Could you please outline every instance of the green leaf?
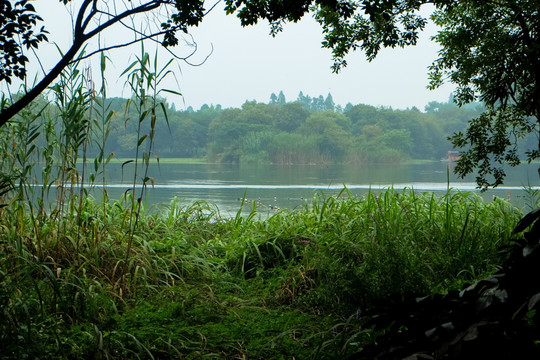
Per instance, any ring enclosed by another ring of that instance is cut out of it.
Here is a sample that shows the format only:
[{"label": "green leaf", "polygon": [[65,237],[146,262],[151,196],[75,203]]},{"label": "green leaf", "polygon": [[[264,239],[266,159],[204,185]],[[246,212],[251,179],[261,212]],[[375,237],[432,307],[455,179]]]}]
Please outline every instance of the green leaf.
[{"label": "green leaf", "polygon": [[120,77],[121,77],[129,72],[138,62],[139,61],[135,61],[133,62],[121,73]]},{"label": "green leaf", "polygon": [[121,164],[121,168],[123,169],[125,165],[129,164],[134,162],[134,160],[128,160]]},{"label": "green leaf", "polygon": [[137,146],[139,147],[145,140],[148,136],[148,134],[143,135],[141,138],[139,138]]},{"label": "green leaf", "polygon": [[166,92],[171,94],[179,96],[183,96],[184,95],[180,92],[172,90],[166,89],[161,89],[160,91]]}]

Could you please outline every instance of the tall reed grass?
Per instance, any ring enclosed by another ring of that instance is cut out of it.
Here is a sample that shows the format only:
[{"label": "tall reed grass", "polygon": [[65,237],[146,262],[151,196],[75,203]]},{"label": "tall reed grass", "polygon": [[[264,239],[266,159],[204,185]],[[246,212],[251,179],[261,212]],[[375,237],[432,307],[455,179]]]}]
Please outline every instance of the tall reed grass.
[{"label": "tall reed grass", "polygon": [[[481,197],[473,193],[449,192],[441,197],[428,193],[419,194],[411,190],[396,191],[391,189],[378,194],[371,192],[361,198],[353,196],[346,188],[339,196],[326,198],[321,194],[316,195],[311,203],[300,210],[280,212],[265,221],[250,224],[258,231],[246,231],[234,236],[227,250],[231,269],[252,277],[265,270],[278,266],[292,266],[296,273],[282,290],[287,301],[295,301],[300,298],[312,306],[370,306],[379,298],[394,294],[423,293],[458,287],[466,282],[495,271],[500,260],[500,247],[508,244],[512,231],[512,227],[522,214],[505,200],[498,199],[486,204]],[[310,293],[311,287],[319,290]]]},{"label": "tall reed grass", "polygon": [[[139,148],[148,144],[148,150],[142,153],[144,167],[142,177],[136,168],[131,193],[111,203],[106,195],[105,167],[113,155],[106,153],[106,143],[114,113],[107,103],[105,80],[106,57],[102,55],[100,72],[103,86],[96,94],[90,69],[81,70],[79,61],[75,60],[62,74],[47,96],[54,98],[51,106],[48,98],[42,97],[18,114],[17,118],[0,129],[0,219],[0,250],[2,254],[0,262],[4,323],[0,337],[5,356],[22,357],[47,357],[48,353],[35,346],[41,338],[56,339],[55,352],[62,351],[62,343],[56,328],[65,324],[74,325],[88,320],[97,326],[110,315],[109,310],[123,306],[125,297],[178,281],[181,264],[154,256],[154,250],[147,242],[143,243],[136,229],[145,187],[150,180],[146,174],[152,147],[157,109],[166,110],[158,98],[160,83],[169,73],[157,65],[157,56],[151,62],[148,54],[142,48],[142,55],[127,70],[134,92],[133,103],[137,104],[139,130],[143,123],[150,122],[147,133],[140,132],[134,162],[139,162]],[[103,200],[97,204],[86,189],[92,187],[101,173],[103,185]],[[93,173],[87,170],[88,153],[91,148],[95,154]],[[7,106],[9,99],[3,95],[2,106]],[[140,197],[134,196],[140,180]],[[101,336],[97,328],[91,334]],[[129,74],[134,64],[140,65]]]}]

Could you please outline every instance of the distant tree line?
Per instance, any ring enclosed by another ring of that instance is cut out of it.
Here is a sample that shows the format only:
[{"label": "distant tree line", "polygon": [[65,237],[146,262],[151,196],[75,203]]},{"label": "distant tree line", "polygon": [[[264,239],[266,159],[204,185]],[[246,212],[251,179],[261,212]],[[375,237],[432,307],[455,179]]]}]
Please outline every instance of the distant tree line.
[{"label": "distant tree line", "polygon": [[[451,146],[447,138],[453,133],[465,129],[468,121],[478,115],[483,110],[480,104],[459,108],[450,99],[448,103],[430,102],[423,113],[417,109],[397,110],[390,108],[347,104],[344,108],[335,104],[331,95],[314,97],[300,93],[295,101],[287,102],[283,93],[271,94],[269,103],[246,102],[239,108],[224,109],[219,105],[204,105],[198,110],[177,111],[172,107],[167,106],[167,117],[158,114],[154,152],[160,157],[206,158],[210,162],[233,163],[313,164],[332,163],[364,164],[369,163],[395,163],[413,159],[428,159],[437,160],[445,157]],[[111,109],[116,111],[108,141],[109,151],[120,157],[131,157],[137,145],[136,126],[134,108],[128,105],[127,99],[115,98],[109,99]]]},{"label": "distant tree line", "polygon": [[[152,151],[157,157],[203,158],[210,162],[248,164],[320,164],[341,163],[346,164],[397,163],[413,159],[438,160],[446,157],[452,146],[448,138],[454,133],[466,129],[469,120],[478,116],[484,110],[480,104],[471,104],[460,108],[450,99],[447,103],[430,102],[422,112],[415,107],[405,110],[395,110],[391,108],[348,104],[343,108],[333,102],[332,95],[311,97],[300,92],[295,101],[287,102],[282,91],[277,94],[272,93],[268,103],[246,102],[239,108],[224,109],[219,105],[204,105],[196,111],[190,107],[184,111],[178,111],[161,99],[165,105],[167,116],[161,112],[157,112],[155,140]],[[137,115],[133,101],[122,98],[108,98],[106,108],[113,111],[107,138],[106,152],[120,158],[133,158],[138,143],[137,130]],[[522,149],[535,148],[536,140],[531,136],[523,141]],[[149,133],[150,122],[143,122],[141,133]],[[91,156],[95,149],[88,149]],[[46,102],[45,98],[40,98],[39,102]]]}]

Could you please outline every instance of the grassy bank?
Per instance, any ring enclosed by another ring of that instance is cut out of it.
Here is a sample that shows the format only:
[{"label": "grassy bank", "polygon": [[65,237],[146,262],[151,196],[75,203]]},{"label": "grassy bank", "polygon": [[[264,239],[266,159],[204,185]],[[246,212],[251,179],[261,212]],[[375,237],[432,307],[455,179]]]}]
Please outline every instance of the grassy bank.
[{"label": "grassy bank", "polygon": [[[0,209],[0,307],[0,358],[105,358],[120,359],[227,358],[271,359],[294,358],[337,359],[355,352],[375,338],[376,334],[361,327],[363,311],[373,308],[380,299],[414,293],[419,296],[461,287],[465,284],[495,271],[501,262],[501,246],[508,244],[512,229],[521,215],[503,199],[485,203],[475,194],[451,193],[439,198],[429,194],[390,191],[358,198],[351,195],[325,198],[317,196],[303,208],[293,212],[281,211],[266,220],[258,220],[256,213],[224,219],[215,206],[205,202],[183,205],[175,201],[154,213],[133,212],[130,200],[100,203],[85,197],[79,208],[75,197],[63,211],[51,214],[35,214],[20,203],[13,202]],[[131,227],[135,216],[137,227]]]}]

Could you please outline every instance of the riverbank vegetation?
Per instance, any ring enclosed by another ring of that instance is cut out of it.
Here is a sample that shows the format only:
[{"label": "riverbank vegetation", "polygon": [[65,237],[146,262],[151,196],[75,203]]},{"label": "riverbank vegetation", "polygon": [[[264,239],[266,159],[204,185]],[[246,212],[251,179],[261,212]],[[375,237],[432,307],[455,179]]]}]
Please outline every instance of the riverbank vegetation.
[{"label": "riverbank vegetation", "polygon": [[[449,191],[440,197],[411,190],[370,193],[359,199],[345,189],[335,198],[317,194],[300,208],[279,210],[263,220],[258,217],[257,203],[243,202],[236,216],[224,218],[213,203],[181,204],[174,198],[168,206],[146,207],[147,188],[155,184],[148,171],[152,158],[167,157],[202,158],[215,162],[296,164],[393,162],[440,159],[449,150],[444,139],[453,131],[452,143],[462,151],[456,169],[458,175],[477,173],[477,184],[485,188],[502,184],[505,174],[501,166],[540,157],[535,136],[539,117],[537,28],[538,6],[536,2],[435,1],[436,10],[431,19],[442,28],[434,38],[442,47],[430,70],[430,87],[436,88],[448,79],[457,86],[456,99],[461,106],[482,99],[486,108],[474,111],[465,132],[454,105],[431,103],[423,113],[415,109],[397,111],[363,105],[335,107],[330,95],[313,99],[300,93],[296,102],[287,103],[283,94],[272,95],[269,104],[245,103],[241,110],[206,106],[197,111],[174,112],[163,100],[161,87],[172,59],[162,67],[143,50],[123,74],[132,93],[128,100],[106,98],[106,56],[102,54],[100,90],[96,90],[88,69],[81,70],[76,55],[88,40],[129,15],[148,12],[175,2],[150,2],[116,12],[89,0],[82,3],[74,23],[73,44],[54,68],[31,86],[26,73],[27,54],[48,38],[46,29],[33,28],[41,20],[31,4],[3,2],[5,66],[0,72],[0,81],[23,80],[19,94],[2,94],[0,108],[0,358],[139,359],[206,358],[297,359],[447,359],[539,359],[540,289],[540,210],[535,210],[518,221],[521,212],[499,198],[487,204],[474,194]],[[360,48],[371,61],[381,48],[414,45],[427,20],[417,13],[422,2],[318,2],[312,7],[303,2],[227,2],[226,12],[238,14],[244,26],[263,18],[270,20],[272,33],[280,31],[283,20],[295,21],[311,10],[324,29],[323,47],[333,49],[334,72],[345,66],[347,52]],[[135,42],[164,33],[163,45],[176,45],[175,32],[198,24],[206,14],[202,2],[177,1],[171,17],[144,28]],[[121,199],[110,199],[107,190],[107,167],[114,157],[123,157],[121,168],[131,167],[133,180]],[[50,85],[49,92],[37,98]]]}]

